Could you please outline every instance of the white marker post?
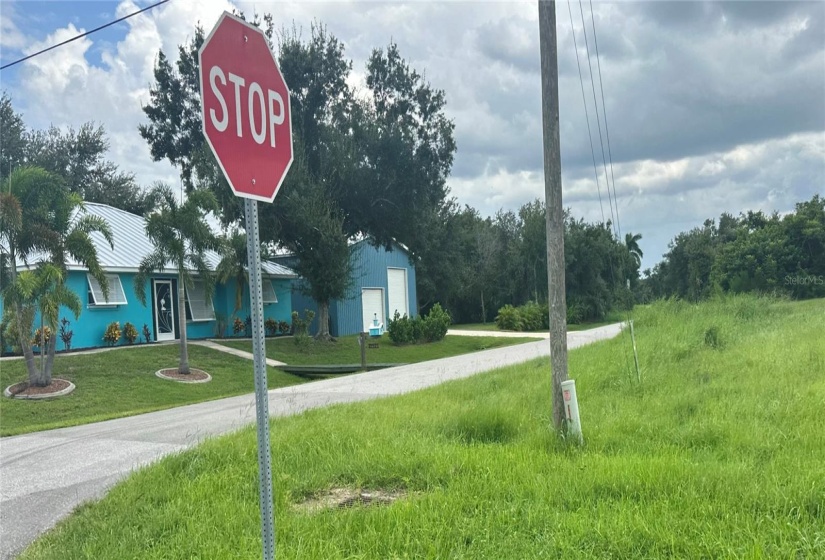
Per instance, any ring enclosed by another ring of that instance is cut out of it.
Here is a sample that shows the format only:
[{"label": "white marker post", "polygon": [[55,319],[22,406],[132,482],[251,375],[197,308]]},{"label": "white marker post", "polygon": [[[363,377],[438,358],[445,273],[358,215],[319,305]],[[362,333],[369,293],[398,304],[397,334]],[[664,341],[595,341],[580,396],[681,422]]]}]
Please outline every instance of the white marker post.
[{"label": "white marker post", "polygon": [[580,444],[583,443],[583,436],[582,432],[575,384],[575,380],[566,380],[561,383],[561,387],[563,396],[564,409],[567,427],[567,433],[577,438]]}]

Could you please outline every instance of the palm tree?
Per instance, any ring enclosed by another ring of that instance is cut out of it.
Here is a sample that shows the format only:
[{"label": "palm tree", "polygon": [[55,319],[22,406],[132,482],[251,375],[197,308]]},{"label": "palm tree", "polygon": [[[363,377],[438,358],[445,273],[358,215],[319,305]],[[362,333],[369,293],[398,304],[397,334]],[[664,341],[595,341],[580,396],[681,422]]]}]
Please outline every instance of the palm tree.
[{"label": "palm tree", "polygon": [[[76,319],[80,312],[81,304],[75,293],[65,288],[64,283],[67,273],[67,264],[70,259],[85,268],[98,281],[105,296],[108,297],[109,287],[104,271],[99,263],[96,246],[92,238],[92,233],[99,233],[113,250],[114,244],[112,232],[108,222],[102,217],[87,213],[82,199],[79,194],[66,191],[63,197],[57,197],[48,222],[49,230],[47,249],[49,261],[59,274],[47,274],[43,279],[40,308],[42,318],[47,319],[52,332],[56,334],[59,317],[59,308],[62,304],[75,314]],[[52,336],[49,342],[44,374],[41,379],[47,386],[51,381],[53,366],[56,349],[57,336]],[[46,274],[46,269],[41,273]]]},{"label": "palm tree", "polygon": [[214,276],[207,263],[205,253],[219,248],[218,240],[205,220],[207,211],[218,211],[217,201],[210,191],[196,190],[189,194],[185,202],[179,203],[172,189],[166,185],[161,184],[154,186],[153,193],[159,202],[156,210],[146,217],[146,234],[155,246],[155,250],[141,261],[134,283],[136,295],[142,304],[146,304],[146,285],[150,275],[163,270],[168,266],[174,267],[178,275],[178,298],[180,341],[180,361],[178,371],[182,374],[190,374],[187,342],[185,305],[185,286],[192,288],[193,272],[203,281],[206,297],[210,299],[214,288]]},{"label": "palm tree", "polygon": [[643,255],[643,253],[638,244],[638,241],[642,238],[641,234],[626,233],[625,238],[625,242],[626,248],[638,267],[640,266]]},{"label": "palm tree", "polygon": [[65,271],[51,263],[41,263],[35,272],[25,271],[21,275],[22,279],[28,272],[34,277],[33,288],[33,293],[37,308],[40,312],[41,327],[48,326],[51,330],[51,335],[45,348],[46,356],[43,360],[44,344],[40,341],[41,355],[39,375],[34,379],[29,380],[29,386],[47,386],[51,384],[52,378],[58,326],[61,307],[66,307],[72,312],[76,321],[80,314],[82,306],[79,296],[65,285],[64,281],[66,276]]},{"label": "palm tree", "polygon": [[[235,301],[233,313],[237,313],[243,306],[244,285],[248,285],[248,258],[247,237],[245,233],[236,230],[220,239],[220,251],[221,259],[215,270],[216,280],[224,284],[234,279],[236,285],[235,296]],[[260,260],[267,260],[270,254],[263,245],[260,250]]]},{"label": "palm tree", "polygon": [[238,312],[243,306],[243,300],[244,286],[248,284],[248,273],[246,268],[248,261],[247,238],[245,233],[236,230],[221,239],[221,259],[216,268],[216,277],[218,281],[225,284],[234,279],[236,285],[234,310],[233,314]]},{"label": "palm tree", "polygon": [[[88,269],[100,281],[105,294],[108,289],[90,234],[99,231],[111,245],[112,239],[108,224],[98,217],[86,215],[81,199],[67,190],[58,177],[38,167],[24,167],[16,170],[10,175],[3,189],[0,216],[0,252],[2,256],[3,296],[7,317],[15,325],[14,332],[25,358],[30,386],[45,386],[50,385],[56,347],[56,335],[50,339],[46,360],[39,369],[35,366],[30,337],[35,311],[39,307],[43,321],[56,333],[60,307],[66,305],[77,317],[81,306],[73,293],[64,286],[68,256]],[[44,262],[34,271],[25,271],[18,274],[17,261],[27,263],[33,256]]]}]

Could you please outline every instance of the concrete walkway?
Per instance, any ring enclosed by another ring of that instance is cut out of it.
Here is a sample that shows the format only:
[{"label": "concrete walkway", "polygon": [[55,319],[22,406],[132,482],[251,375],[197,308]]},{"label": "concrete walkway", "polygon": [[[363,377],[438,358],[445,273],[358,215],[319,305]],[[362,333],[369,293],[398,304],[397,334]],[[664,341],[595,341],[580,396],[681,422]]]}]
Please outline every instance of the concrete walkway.
[{"label": "concrete walkway", "polygon": [[[235,356],[251,360],[255,359],[252,353],[230,347],[217,343],[212,340],[193,340],[188,343],[190,344],[197,345],[230,354]],[[276,367],[286,365],[284,362],[277,361],[266,357],[267,366]]]},{"label": "concrete walkway", "polygon": [[[102,497],[110,487],[134,470],[167,455],[193,446],[205,438],[231,432],[255,421],[254,396],[250,394],[103,422],[0,439],[0,558],[12,558],[82,502]],[[549,340],[529,343],[277,389],[269,391],[269,405],[272,416],[284,416],[337,403],[353,402],[410,392],[451,380],[549,355]],[[568,334],[568,347],[572,349],[589,343],[614,337],[620,332],[619,324]]]}]

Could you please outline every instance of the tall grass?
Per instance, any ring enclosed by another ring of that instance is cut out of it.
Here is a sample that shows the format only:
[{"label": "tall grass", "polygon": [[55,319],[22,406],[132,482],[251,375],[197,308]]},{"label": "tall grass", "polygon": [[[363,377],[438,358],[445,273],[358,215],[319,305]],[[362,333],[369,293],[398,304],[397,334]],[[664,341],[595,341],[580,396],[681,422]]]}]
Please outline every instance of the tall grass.
[{"label": "tall grass", "polygon": [[[391,399],[319,410],[272,422],[278,558],[692,558],[823,558],[825,547],[825,300],[794,303],[749,297],[737,297],[694,305],[671,300],[638,310],[635,320],[643,377],[641,385],[629,371],[624,337],[570,353],[570,373],[576,378],[586,444],[582,447],[567,445],[550,433],[550,375],[547,360],[537,361]],[[22,558],[257,558],[260,554],[255,434],[249,429],[205,444],[140,471],[98,503],[85,507],[29,549]],[[409,496],[390,505],[306,512],[292,505],[334,487],[404,489]],[[708,330],[715,329],[715,343],[706,343]]]}]

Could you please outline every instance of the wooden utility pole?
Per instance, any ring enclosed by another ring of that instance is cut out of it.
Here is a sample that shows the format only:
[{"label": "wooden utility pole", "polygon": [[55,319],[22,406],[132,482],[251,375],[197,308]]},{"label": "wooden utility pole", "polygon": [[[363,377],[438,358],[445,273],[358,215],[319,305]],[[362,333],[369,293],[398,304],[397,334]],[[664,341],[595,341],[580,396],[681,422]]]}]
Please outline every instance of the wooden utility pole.
[{"label": "wooden utility pole", "polygon": [[548,293],[552,380],[553,420],[556,431],[563,428],[565,415],[561,384],[568,379],[564,244],[564,229],[562,195],[559,120],[558,71],[555,1],[538,0],[540,46],[545,184],[547,243]]}]

